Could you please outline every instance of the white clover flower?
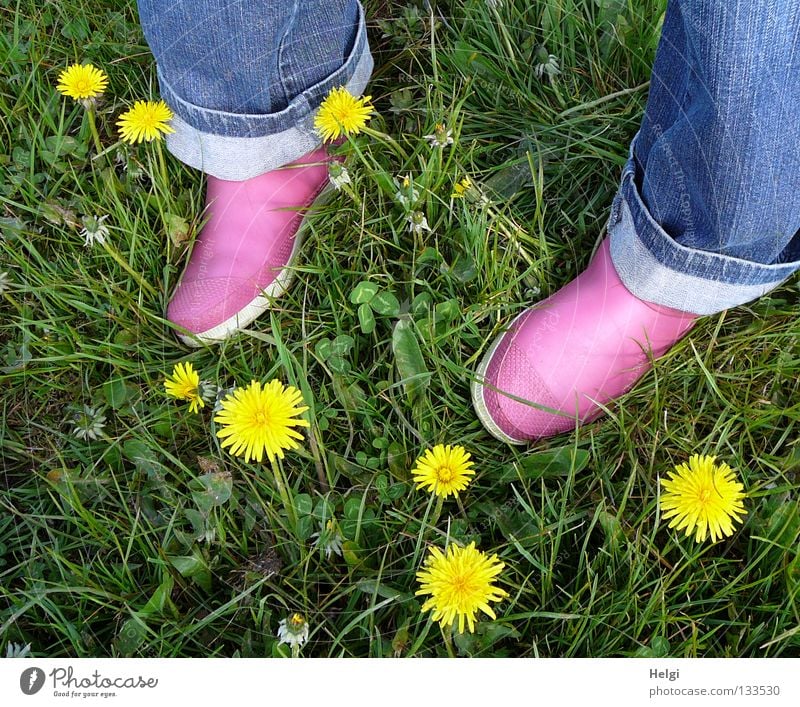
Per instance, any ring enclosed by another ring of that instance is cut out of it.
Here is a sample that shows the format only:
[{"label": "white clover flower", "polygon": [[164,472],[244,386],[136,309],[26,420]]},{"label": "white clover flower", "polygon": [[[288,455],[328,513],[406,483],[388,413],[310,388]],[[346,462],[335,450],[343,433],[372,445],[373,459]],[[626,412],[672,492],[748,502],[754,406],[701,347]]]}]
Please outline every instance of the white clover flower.
[{"label": "white clover flower", "polygon": [[6,292],[11,289],[11,281],[8,271],[0,272],[0,295]]},{"label": "white clover flower", "polygon": [[336,161],[333,161],[329,167],[329,179],[331,184],[338,190],[347,184],[351,184],[351,180],[348,171],[343,165]]},{"label": "white clover flower", "polygon": [[443,148],[452,144],[454,141],[452,137],[452,130],[446,129],[443,124],[439,123],[435,127],[434,133],[424,136],[430,143],[432,147],[439,147]]},{"label": "white clover flower", "polygon": [[304,645],[308,638],[309,632],[309,626],[303,615],[298,613],[294,613],[289,617],[285,618],[280,621],[277,635],[280,640],[278,644],[286,643],[291,647],[293,656],[297,657],[300,648]]},{"label": "white clover flower", "polygon": [[423,212],[419,211],[414,211],[408,215],[407,220],[409,224],[409,230],[414,233],[420,234],[424,231],[432,231]]},{"label": "white clover flower", "polygon": [[103,407],[95,408],[84,405],[82,411],[76,413],[73,418],[73,434],[76,438],[84,440],[96,440],[102,436],[106,421],[106,417],[103,414]]},{"label": "white clover flower", "polygon": [[313,546],[323,548],[327,559],[333,554],[340,556],[343,554],[342,545],[344,538],[342,534],[337,521],[332,517],[325,525],[319,533],[315,533],[311,537],[316,539]]},{"label": "white clover flower", "polygon": [[99,217],[91,216],[83,216],[82,220],[84,227],[79,234],[84,237],[84,246],[88,246],[95,242],[103,244],[106,238],[109,234],[109,228],[102,223],[108,218],[108,214]]},{"label": "white clover flower", "polygon": [[399,184],[395,179],[395,183],[398,187],[398,190],[395,194],[395,199],[407,212],[420,199],[420,192],[412,184],[410,176],[406,175]]}]

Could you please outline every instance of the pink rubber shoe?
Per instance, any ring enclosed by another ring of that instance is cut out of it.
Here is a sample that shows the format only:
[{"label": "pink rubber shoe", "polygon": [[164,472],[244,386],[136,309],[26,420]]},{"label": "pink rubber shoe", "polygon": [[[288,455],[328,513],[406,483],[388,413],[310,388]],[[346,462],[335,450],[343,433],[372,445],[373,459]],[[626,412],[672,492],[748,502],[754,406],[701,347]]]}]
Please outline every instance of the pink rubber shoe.
[{"label": "pink rubber shoe", "polygon": [[[554,435],[575,429],[576,424],[591,421],[603,413],[598,403],[604,405],[628,391],[651,367],[651,358],[658,358],[691,329],[698,316],[639,300],[625,288],[612,264],[607,237],[585,271],[553,295],[517,317],[508,330],[496,339],[477,370],[477,379],[472,386],[472,399],[477,415],[487,430],[500,440],[517,444]],[[534,408],[524,400],[540,406]]]},{"label": "pink rubber shoe", "polygon": [[178,337],[189,346],[220,341],[249,324],[269,307],[270,300],[284,293],[292,277],[290,266],[300,244],[305,215],[329,184],[327,151],[323,146],[291,164],[245,181],[227,181],[208,176],[205,216],[209,217],[196,240],[188,263],[167,309],[167,318],[188,332]]}]

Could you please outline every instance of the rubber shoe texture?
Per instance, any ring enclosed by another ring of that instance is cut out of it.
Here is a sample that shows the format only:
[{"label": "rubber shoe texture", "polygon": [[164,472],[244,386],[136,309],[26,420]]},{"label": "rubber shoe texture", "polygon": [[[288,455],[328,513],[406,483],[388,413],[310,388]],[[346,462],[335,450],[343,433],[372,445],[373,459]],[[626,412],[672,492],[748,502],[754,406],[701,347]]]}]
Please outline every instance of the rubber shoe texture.
[{"label": "rubber shoe texture", "polygon": [[503,441],[519,444],[569,431],[600,416],[604,406],[629,390],[652,366],[651,360],[660,357],[691,329],[698,316],[639,300],[627,290],[613,267],[607,237],[585,271],[553,295],[517,317],[506,332],[497,337],[479,366],[472,388],[473,405],[479,418],[488,431]]},{"label": "rubber shoe texture", "polygon": [[166,318],[187,332],[178,337],[189,346],[218,342],[251,323],[270,306],[270,301],[284,293],[291,278],[290,266],[300,244],[300,232],[309,209],[318,200],[329,185],[327,152],[323,146],[292,164],[248,180],[234,182],[208,177],[205,216],[207,220],[196,240],[187,265],[168,305]]}]

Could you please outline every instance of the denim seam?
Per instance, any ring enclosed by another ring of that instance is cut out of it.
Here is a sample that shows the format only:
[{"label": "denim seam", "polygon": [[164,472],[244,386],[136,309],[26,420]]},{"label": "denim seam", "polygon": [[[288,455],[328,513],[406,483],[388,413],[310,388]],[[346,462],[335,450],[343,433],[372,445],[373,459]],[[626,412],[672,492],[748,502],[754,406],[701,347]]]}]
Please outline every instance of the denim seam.
[{"label": "denim seam", "polygon": [[286,44],[286,39],[293,27],[297,17],[298,7],[298,1],[296,0],[293,3],[292,15],[279,42],[278,53],[278,74],[284,99],[289,105],[292,100],[285,79],[283,69],[284,64],[283,57]]}]

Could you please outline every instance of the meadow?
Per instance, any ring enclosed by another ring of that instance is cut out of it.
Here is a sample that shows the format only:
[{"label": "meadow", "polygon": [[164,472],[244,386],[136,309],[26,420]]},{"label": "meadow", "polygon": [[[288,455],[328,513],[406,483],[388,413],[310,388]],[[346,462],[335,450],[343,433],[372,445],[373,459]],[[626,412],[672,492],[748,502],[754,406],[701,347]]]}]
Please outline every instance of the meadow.
[{"label": "meadow", "polygon": [[[450,0],[443,2],[365,2],[376,69],[369,90],[375,110],[367,132],[341,146],[350,180],[312,217],[291,290],[248,330],[215,347],[182,346],[163,314],[192,239],[202,225],[203,177],[168,155],[162,144],[121,142],[114,121],[138,99],[159,99],[154,65],[131,3],[118,0],[11,1],[0,8],[0,655],[50,656],[289,656],[292,650],[278,639],[279,623],[298,612],[309,627],[302,657],[707,657],[800,656],[800,445],[800,322],[797,278],[757,301],[701,320],[640,384],[590,426],[526,447],[507,446],[486,433],[472,411],[469,382],[488,344],[519,313],[582,271],[600,239],[629,145],[641,121],[665,0]],[[215,391],[276,378],[301,390],[310,424],[303,442],[279,464],[244,462],[219,446],[209,403],[197,413],[165,394],[164,380],[178,362],[189,362]],[[668,528],[659,509],[660,479],[693,454],[713,454],[733,467],[746,490],[746,517],[731,537],[702,543]],[[416,576],[430,547],[472,543],[505,563],[497,583],[508,595],[469,632],[443,630],[422,607]],[[435,444],[460,444],[471,453],[477,474],[458,499],[439,500],[412,482],[415,461]],[[55,90],[61,69],[87,61],[107,72],[110,82],[97,109],[99,150],[83,107]],[[453,144],[431,144],[438,124]],[[417,211],[428,227],[409,228]],[[102,225],[103,243],[86,238]]]}]

